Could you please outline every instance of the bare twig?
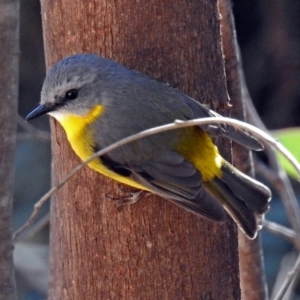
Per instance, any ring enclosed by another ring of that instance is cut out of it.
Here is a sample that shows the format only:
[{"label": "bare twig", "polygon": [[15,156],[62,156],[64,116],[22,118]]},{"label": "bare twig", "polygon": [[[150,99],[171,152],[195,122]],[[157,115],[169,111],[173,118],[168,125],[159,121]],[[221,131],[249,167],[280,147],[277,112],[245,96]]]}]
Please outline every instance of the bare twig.
[{"label": "bare twig", "polygon": [[[285,172],[279,164],[276,154],[274,150],[270,145],[266,145],[265,151],[266,151],[268,157],[270,168],[269,169],[261,164],[257,164],[259,170],[266,180],[277,183],[272,185],[277,189],[285,209],[289,221],[293,230],[296,234],[297,238],[290,240],[295,246],[298,250],[300,249],[299,240],[298,236],[300,235],[300,211],[297,199],[290,182]],[[260,119],[254,107],[247,89],[244,83],[245,96],[248,100],[246,102],[247,113],[249,117],[250,122],[263,130],[267,132],[266,128]],[[281,295],[275,297],[275,299],[281,299],[293,280],[294,277],[284,283],[287,286],[280,290]],[[277,235],[280,232],[276,231]]]},{"label": "bare twig", "polygon": [[[22,234],[18,235],[14,240],[14,244],[18,243],[19,241],[24,240],[31,236],[33,236],[37,233],[45,226],[49,223],[50,216],[50,212],[48,212],[36,223],[32,226],[27,229],[27,230],[22,232]],[[39,205],[39,207],[40,209],[43,204],[43,203]]]},{"label": "bare twig", "polygon": [[266,133],[254,126],[241,121],[229,118],[221,117],[216,117],[212,118],[204,118],[191,120],[187,121],[177,120],[173,123],[149,129],[133,135],[123,139],[97,152],[77,166],[57,185],[53,187],[35,204],[33,213],[25,224],[15,232],[14,239],[16,239],[26,228],[30,226],[35,219],[40,208],[51,196],[55,192],[61,187],[81,169],[96,158],[105,154],[119,147],[136,140],[142,138],[162,132],[191,126],[222,123],[231,125],[238,129],[246,130],[259,139],[270,144],[284,155],[291,163],[300,176],[300,165],[288,150],[283,147],[279,142]]},{"label": "bare twig", "polygon": [[291,269],[287,274],[285,279],[280,288],[277,294],[273,299],[274,300],[282,300],[290,285],[299,273],[300,271],[300,253],[294,265]]},{"label": "bare twig", "polygon": [[[259,160],[255,159],[254,161],[255,165],[255,168],[258,174],[265,178],[274,188],[278,193],[283,203],[286,203],[287,206],[291,205],[291,210],[293,207],[293,205],[289,204],[290,201],[295,202],[297,206],[298,204],[297,199],[295,195],[289,182],[287,183],[286,183],[284,178],[285,176],[284,171],[279,168],[277,172],[275,172]],[[291,242],[296,246],[296,248],[300,250],[300,240],[298,239],[297,239]],[[300,235],[300,232],[296,231],[296,229],[292,226],[294,232],[297,232],[298,235]],[[295,216],[296,219],[299,216]],[[289,218],[289,214],[287,213],[287,214]],[[292,224],[293,224],[291,220],[290,222]]]},{"label": "bare twig", "polygon": [[35,127],[28,123],[19,115],[17,115],[17,122],[19,126],[26,130],[27,134],[18,134],[18,139],[27,139],[34,138],[39,139],[43,141],[50,141],[50,134],[47,132],[36,129]]},{"label": "bare twig", "polygon": [[[40,209],[48,200],[52,195],[55,192],[65,183],[73,176],[76,172],[75,173],[70,176],[69,176],[59,184],[53,187],[39,200],[35,203],[34,208],[34,209],[31,215],[24,225],[19,228],[13,235],[13,242],[22,240],[19,237],[25,230],[26,229],[30,227],[36,218]],[[81,163],[79,166],[82,165]],[[27,237],[27,232],[26,235]]]},{"label": "bare twig", "polygon": [[[285,172],[280,166],[275,152],[273,148],[266,144],[265,152],[266,151],[270,165],[272,170],[270,173],[277,174],[277,184],[273,186],[276,188],[280,184],[282,187],[278,192],[285,208],[289,221],[293,230],[300,234],[300,211],[297,199],[294,192],[290,182]],[[255,110],[251,101],[246,101],[247,107],[247,111],[250,118],[251,123],[260,128],[266,132],[268,132],[264,125],[261,121]],[[246,92],[247,97],[250,98],[250,97],[247,91]],[[269,177],[264,177],[267,179]]]},{"label": "bare twig", "polygon": [[[270,232],[283,238],[290,242],[290,243],[298,245],[300,244],[300,238],[298,234],[297,236],[297,233],[291,229],[277,223],[266,220],[264,220],[263,223],[264,228]],[[294,241],[296,240],[297,242]]]}]

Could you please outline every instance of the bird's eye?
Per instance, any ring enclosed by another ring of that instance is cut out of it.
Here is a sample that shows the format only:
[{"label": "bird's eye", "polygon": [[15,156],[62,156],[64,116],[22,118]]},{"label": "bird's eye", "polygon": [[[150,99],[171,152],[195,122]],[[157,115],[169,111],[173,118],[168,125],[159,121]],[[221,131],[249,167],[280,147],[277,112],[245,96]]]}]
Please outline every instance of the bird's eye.
[{"label": "bird's eye", "polygon": [[77,98],[78,94],[78,90],[76,89],[72,89],[68,91],[67,91],[65,95],[65,98],[68,100],[75,100]]}]

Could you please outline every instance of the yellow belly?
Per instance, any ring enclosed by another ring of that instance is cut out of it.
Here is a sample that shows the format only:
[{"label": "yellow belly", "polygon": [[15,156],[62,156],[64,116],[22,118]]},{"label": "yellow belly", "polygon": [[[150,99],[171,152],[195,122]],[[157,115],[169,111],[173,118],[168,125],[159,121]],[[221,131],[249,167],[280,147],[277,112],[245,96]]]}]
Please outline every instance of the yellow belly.
[{"label": "yellow belly", "polygon": [[221,170],[223,159],[220,155],[217,148],[214,144],[210,136],[204,131],[197,127],[190,127],[184,130],[178,146],[177,151],[183,155],[186,159],[193,163],[195,167],[199,170],[202,176],[203,181],[209,181],[216,177],[221,177]]}]

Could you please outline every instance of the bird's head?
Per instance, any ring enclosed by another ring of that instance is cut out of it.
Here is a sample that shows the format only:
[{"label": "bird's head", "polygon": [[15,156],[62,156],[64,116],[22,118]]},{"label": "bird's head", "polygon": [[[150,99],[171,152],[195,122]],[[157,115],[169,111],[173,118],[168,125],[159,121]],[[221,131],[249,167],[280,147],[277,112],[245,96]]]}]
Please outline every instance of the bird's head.
[{"label": "bird's head", "polygon": [[49,114],[58,120],[68,115],[75,115],[82,116],[88,113],[95,105],[100,104],[100,99],[99,90],[101,90],[101,64],[104,65],[104,69],[108,61],[96,55],[88,54],[77,54],[64,59],[55,64],[49,71],[46,77],[42,88],[40,105],[27,115],[26,120],[31,120],[45,114]]}]

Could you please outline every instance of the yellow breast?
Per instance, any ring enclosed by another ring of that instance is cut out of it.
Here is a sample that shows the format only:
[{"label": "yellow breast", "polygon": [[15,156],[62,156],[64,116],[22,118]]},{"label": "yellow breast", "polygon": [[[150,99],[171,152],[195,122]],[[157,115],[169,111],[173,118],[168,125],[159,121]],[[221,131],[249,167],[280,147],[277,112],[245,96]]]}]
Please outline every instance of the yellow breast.
[{"label": "yellow breast", "polygon": [[[94,122],[100,117],[103,112],[103,106],[97,105],[92,109],[85,115],[68,114],[56,113],[50,113],[61,125],[64,129],[67,135],[68,140],[70,143],[75,153],[79,156],[81,160],[85,160],[95,153],[94,152],[93,145],[97,144],[94,140],[94,132],[91,125]],[[101,159],[96,159],[91,162],[87,165],[93,169],[100,173],[113,179],[136,188],[141,189],[148,190],[141,185],[130,178],[121,176],[118,174],[112,171],[102,164],[101,163]]]}]

